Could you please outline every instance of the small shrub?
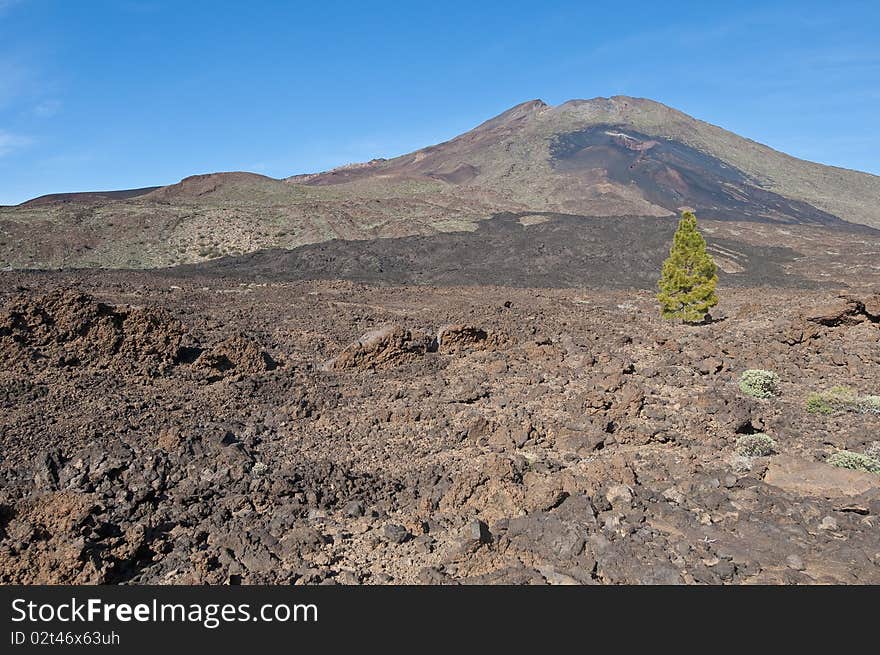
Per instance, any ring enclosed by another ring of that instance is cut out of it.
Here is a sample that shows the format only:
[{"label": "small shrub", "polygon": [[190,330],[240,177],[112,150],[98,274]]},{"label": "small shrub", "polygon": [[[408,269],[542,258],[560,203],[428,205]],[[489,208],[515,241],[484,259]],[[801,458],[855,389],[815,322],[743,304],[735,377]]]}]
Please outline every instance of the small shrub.
[{"label": "small shrub", "polygon": [[858,395],[853,388],[842,385],[837,385],[830,388],[825,394],[831,403],[844,406],[852,404],[858,401]]},{"label": "small shrub", "polygon": [[828,463],[836,467],[879,474],[880,474],[880,460],[864,454],[842,450],[836,452],[828,458]]},{"label": "small shrub", "polygon": [[859,404],[859,411],[863,413],[867,413],[880,414],[880,396],[874,395],[869,395],[860,399]]},{"label": "small shrub", "polygon": [[855,390],[849,387],[837,385],[824,392],[810,394],[806,402],[806,408],[808,412],[826,414],[848,411],[860,413],[875,413],[880,414],[880,396],[871,395],[860,397]]},{"label": "small shrub", "polygon": [[777,445],[776,441],[768,435],[764,433],[754,433],[756,434],[744,435],[737,439],[736,446],[736,450],[737,454],[748,457],[768,456],[774,452]]},{"label": "small shrub", "polygon": [[771,371],[756,369],[751,369],[743,372],[740,378],[739,387],[742,392],[753,397],[760,398],[768,398],[778,393],[778,384],[779,380],[777,374]]},{"label": "small shrub", "polygon": [[806,402],[806,410],[811,413],[818,413],[828,415],[835,413],[834,407],[824,398],[822,394],[816,393],[811,393]]}]

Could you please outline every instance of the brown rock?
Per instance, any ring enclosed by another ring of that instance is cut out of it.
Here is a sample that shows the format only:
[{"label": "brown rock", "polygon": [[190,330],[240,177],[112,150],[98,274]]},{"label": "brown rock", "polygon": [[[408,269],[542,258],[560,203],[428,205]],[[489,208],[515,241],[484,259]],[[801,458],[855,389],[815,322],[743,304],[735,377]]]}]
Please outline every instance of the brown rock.
[{"label": "brown rock", "polygon": [[194,363],[196,367],[207,368],[219,372],[233,371],[237,373],[244,373],[253,374],[275,369],[277,364],[272,357],[261,349],[257,343],[240,335],[236,335],[227,339],[201,353]]},{"label": "brown rock", "polygon": [[874,293],[866,298],[864,302],[864,312],[869,319],[874,322],[880,322],[880,293]]},{"label": "brown rock", "polygon": [[556,447],[559,452],[575,454],[580,457],[585,457],[602,446],[607,435],[595,429],[582,430],[566,427],[562,427],[556,437]]},{"label": "brown rock", "polygon": [[346,348],[336,357],[327,362],[324,366],[326,370],[360,368],[358,369],[384,368],[396,365],[407,359],[424,354],[429,350],[432,340],[426,335],[408,330],[398,325],[386,325],[367,333]]},{"label": "brown rock", "polygon": [[802,317],[785,325],[780,328],[779,340],[788,345],[794,346],[804,343],[819,336],[820,329],[816,323],[808,321]]},{"label": "brown rock", "polygon": [[527,511],[545,511],[557,506],[567,495],[559,478],[552,476],[527,471],[523,478],[524,494],[524,501]]},{"label": "brown rock", "polygon": [[180,430],[177,426],[170,426],[160,430],[157,440],[157,445],[163,450],[170,452],[175,451],[180,444],[182,436]]},{"label": "brown rock", "polygon": [[834,498],[842,496],[856,496],[873,489],[880,489],[880,475],[839,468],[820,462],[813,462],[792,456],[782,455],[772,459],[764,477],[766,483],[798,494],[828,498]]},{"label": "brown rock", "polygon": [[860,308],[858,303],[851,299],[841,297],[830,303],[816,308],[806,315],[806,319],[811,322],[832,327],[844,324],[854,324],[860,322],[865,319],[860,312]]},{"label": "brown rock", "polygon": [[90,295],[70,290],[57,290],[41,295],[23,293],[13,298],[0,313],[0,368],[29,369],[34,361],[57,366],[123,370],[154,376],[166,373],[176,362],[185,332],[184,327],[165,310],[122,306],[118,307],[99,302]]},{"label": "brown rock", "polygon": [[698,366],[698,370],[701,374],[706,375],[714,374],[722,370],[724,364],[722,359],[714,357],[707,357],[700,362]]},{"label": "brown rock", "polygon": [[443,326],[439,329],[437,339],[439,352],[446,354],[486,349],[491,343],[488,333],[483,329],[472,325],[451,324]]},{"label": "brown rock", "polygon": [[495,360],[487,364],[485,368],[486,373],[490,375],[500,375],[508,371],[508,364],[503,360]]}]

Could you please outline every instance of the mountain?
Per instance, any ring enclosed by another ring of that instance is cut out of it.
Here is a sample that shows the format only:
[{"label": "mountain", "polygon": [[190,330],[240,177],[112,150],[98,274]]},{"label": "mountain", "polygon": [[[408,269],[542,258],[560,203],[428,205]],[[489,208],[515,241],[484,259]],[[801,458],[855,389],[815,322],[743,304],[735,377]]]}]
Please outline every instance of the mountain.
[{"label": "mountain", "polygon": [[880,227],[880,177],[799,160],[699,120],[654,101],[620,96],[605,99],[573,100],[553,108],[538,99],[521,104],[450,141],[390,160],[381,160],[311,176],[290,179],[309,184],[324,185],[381,176],[427,177],[455,184],[493,190],[531,209],[587,215],[666,215],[688,205],[707,218],[829,223],[841,220]]},{"label": "mountain", "polygon": [[567,102],[553,107],[537,99],[516,106],[452,140],[404,155],[281,180],[244,172],[197,175],[170,186],[129,191],[46,196],[15,207],[0,208],[0,267],[27,268],[74,267],[117,267],[148,268],[194,263],[273,248],[289,249],[335,240],[365,240],[476,231],[481,221],[503,214],[546,214],[591,217],[673,217],[682,207],[694,208],[703,221],[837,228],[858,225],[880,228],[880,177],[799,160],[650,100],[617,96]]}]

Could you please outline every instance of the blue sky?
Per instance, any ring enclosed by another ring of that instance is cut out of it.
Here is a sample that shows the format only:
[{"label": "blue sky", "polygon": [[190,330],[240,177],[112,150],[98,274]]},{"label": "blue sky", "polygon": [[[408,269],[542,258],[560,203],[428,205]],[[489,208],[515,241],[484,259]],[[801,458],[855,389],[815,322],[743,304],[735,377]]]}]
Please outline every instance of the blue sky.
[{"label": "blue sky", "polygon": [[880,2],[534,2],[391,2],[254,2],[133,0],[0,0],[0,204],[11,204],[48,192],[128,188],[171,183],[191,174],[223,170],[250,170],[278,177],[405,152],[449,138],[522,101],[538,97],[554,105],[569,99],[622,94],[652,98],[801,158],[880,174]]}]

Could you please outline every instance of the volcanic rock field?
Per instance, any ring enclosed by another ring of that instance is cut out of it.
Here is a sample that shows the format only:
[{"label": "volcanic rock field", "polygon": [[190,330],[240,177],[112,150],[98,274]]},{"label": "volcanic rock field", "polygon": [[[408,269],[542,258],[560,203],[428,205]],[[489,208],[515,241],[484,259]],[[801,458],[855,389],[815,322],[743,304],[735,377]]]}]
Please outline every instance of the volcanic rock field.
[{"label": "volcanic rock field", "polygon": [[[0,322],[0,583],[327,584],[880,583],[880,475],[831,466],[826,460],[836,451],[878,452],[880,413],[810,413],[808,395],[844,384],[863,394],[877,393],[880,376],[880,294],[875,290],[725,288],[714,321],[701,326],[661,322],[650,290],[366,285],[348,281],[243,281],[205,276],[102,271],[89,273],[4,273]],[[737,385],[742,370],[770,369],[779,376],[779,395],[764,399],[749,397]],[[739,455],[736,440],[753,433],[771,434],[777,445],[769,456]]]}]

